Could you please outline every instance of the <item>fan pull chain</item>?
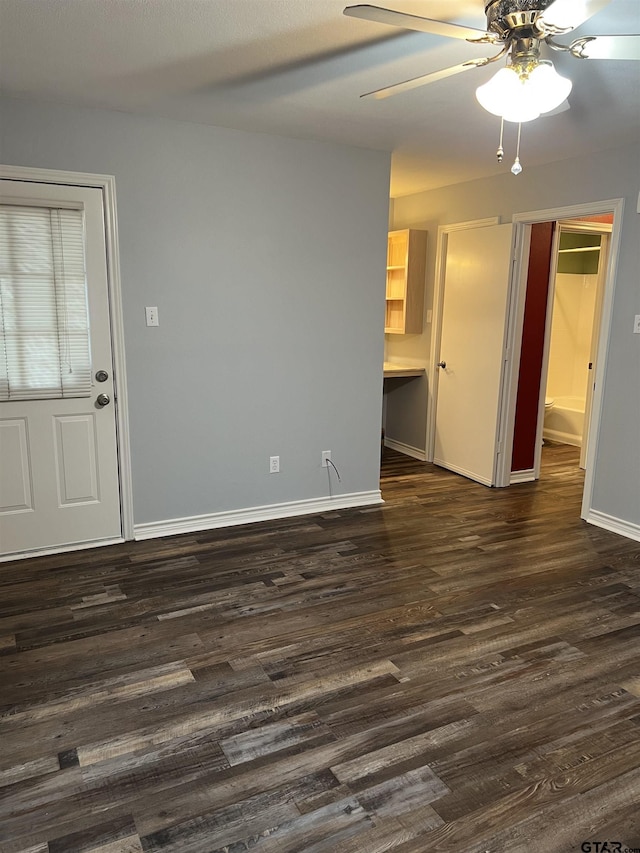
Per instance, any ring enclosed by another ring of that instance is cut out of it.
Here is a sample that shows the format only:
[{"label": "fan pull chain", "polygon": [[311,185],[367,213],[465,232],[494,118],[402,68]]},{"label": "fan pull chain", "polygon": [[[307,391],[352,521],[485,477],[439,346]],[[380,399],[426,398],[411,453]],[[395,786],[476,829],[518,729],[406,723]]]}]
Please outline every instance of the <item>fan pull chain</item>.
[{"label": "fan pull chain", "polygon": [[503,141],[504,127],[504,119],[502,116],[501,118],[500,137],[499,146],[496,153],[498,163],[502,163],[504,155]]},{"label": "fan pull chain", "polygon": [[520,122],[518,125],[518,130],[517,147],[515,160],[511,168],[511,172],[516,176],[522,172],[523,168],[520,162],[519,155],[520,151],[521,131],[522,125]]}]

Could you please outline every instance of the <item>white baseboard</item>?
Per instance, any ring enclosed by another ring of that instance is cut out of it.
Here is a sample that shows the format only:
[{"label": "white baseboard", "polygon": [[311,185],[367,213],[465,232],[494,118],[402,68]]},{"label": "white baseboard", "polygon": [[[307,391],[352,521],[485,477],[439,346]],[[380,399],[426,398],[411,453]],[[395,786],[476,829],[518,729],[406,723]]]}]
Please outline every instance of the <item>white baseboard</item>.
[{"label": "white baseboard", "polygon": [[372,491],[337,495],[331,498],[309,499],[222,512],[134,525],[134,538],[140,540],[226,527],[309,514],[316,514],[334,510],[383,504],[380,489]]},{"label": "white baseboard", "polygon": [[551,441],[555,441],[559,443],[567,444],[578,447],[582,447],[582,436],[545,428],[543,432],[543,439],[547,439]]},{"label": "white baseboard", "polygon": [[634,524],[595,510],[589,510],[585,520],[589,523],[636,541],[640,541],[640,525]]},{"label": "white baseboard", "polygon": [[510,485],[513,484],[535,481],[535,471],[532,467],[531,469],[526,469],[524,470],[511,472],[510,479]]},{"label": "white baseboard", "polygon": [[471,472],[461,467],[450,464],[449,463],[445,464],[442,461],[434,459],[434,464],[444,468],[467,478],[468,479],[488,487],[493,487],[491,480],[479,477]]},{"label": "white baseboard", "polygon": [[425,451],[399,441],[386,437],[384,438],[384,446],[420,461],[426,461],[426,455]]},{"label": "white baseboard", "polygon": [[0,556],[0,563],[5,562],[43,556],[48,556],[81,550],[102,547],[121,543],[126,540],[121,537],[108,539],[89,541],[67,545],[61,545],[49,548],[37,549],[9,554]]}]

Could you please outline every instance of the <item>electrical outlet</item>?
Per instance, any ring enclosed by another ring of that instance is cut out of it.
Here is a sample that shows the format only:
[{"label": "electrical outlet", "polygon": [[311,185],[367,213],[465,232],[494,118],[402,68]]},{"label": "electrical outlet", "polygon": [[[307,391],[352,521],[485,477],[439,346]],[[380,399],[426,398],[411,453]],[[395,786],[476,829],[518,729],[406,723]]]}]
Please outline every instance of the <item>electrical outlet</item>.
[{"label": "electrical outlet", "polygon": [[270,458],[269,469],[270,473],[279,473],[280,469],[280,461],[279,456],[271,456]]},{"label": "electrical outlet", "polygon": [[331,458],[331,451],[329,450],[324,450],[326,451],[322,451],[322,467],[328,467],[329,464],[328,460],[332,459]]}]

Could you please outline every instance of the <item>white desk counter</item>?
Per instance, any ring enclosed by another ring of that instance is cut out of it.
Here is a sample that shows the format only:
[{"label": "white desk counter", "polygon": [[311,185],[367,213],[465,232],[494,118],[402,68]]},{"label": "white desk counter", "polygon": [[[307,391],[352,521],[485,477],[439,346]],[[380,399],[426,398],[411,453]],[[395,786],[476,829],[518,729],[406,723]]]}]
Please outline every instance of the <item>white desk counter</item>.
[{"label": "white desk counter", "polygon": [[399,378],[408,377],[416,377],[425,374],[425,368],[421,367],[408,366],[390,362],[384,362],[383,369],[383,375],[385,379],[395,377]]}]

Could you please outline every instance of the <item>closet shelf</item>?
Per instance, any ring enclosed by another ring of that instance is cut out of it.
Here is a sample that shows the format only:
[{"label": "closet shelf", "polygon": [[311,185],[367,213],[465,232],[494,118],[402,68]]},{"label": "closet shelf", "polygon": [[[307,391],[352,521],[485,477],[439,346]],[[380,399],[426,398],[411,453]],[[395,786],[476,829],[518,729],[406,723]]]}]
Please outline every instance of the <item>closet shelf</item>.
[{"label": "closet shelf", "polygon": [[600,246],[588,246],[586,247],[581,247],[560,249],[558,250],[559,254],[573,253],[594,252],[592,251],[600,252]]}]

